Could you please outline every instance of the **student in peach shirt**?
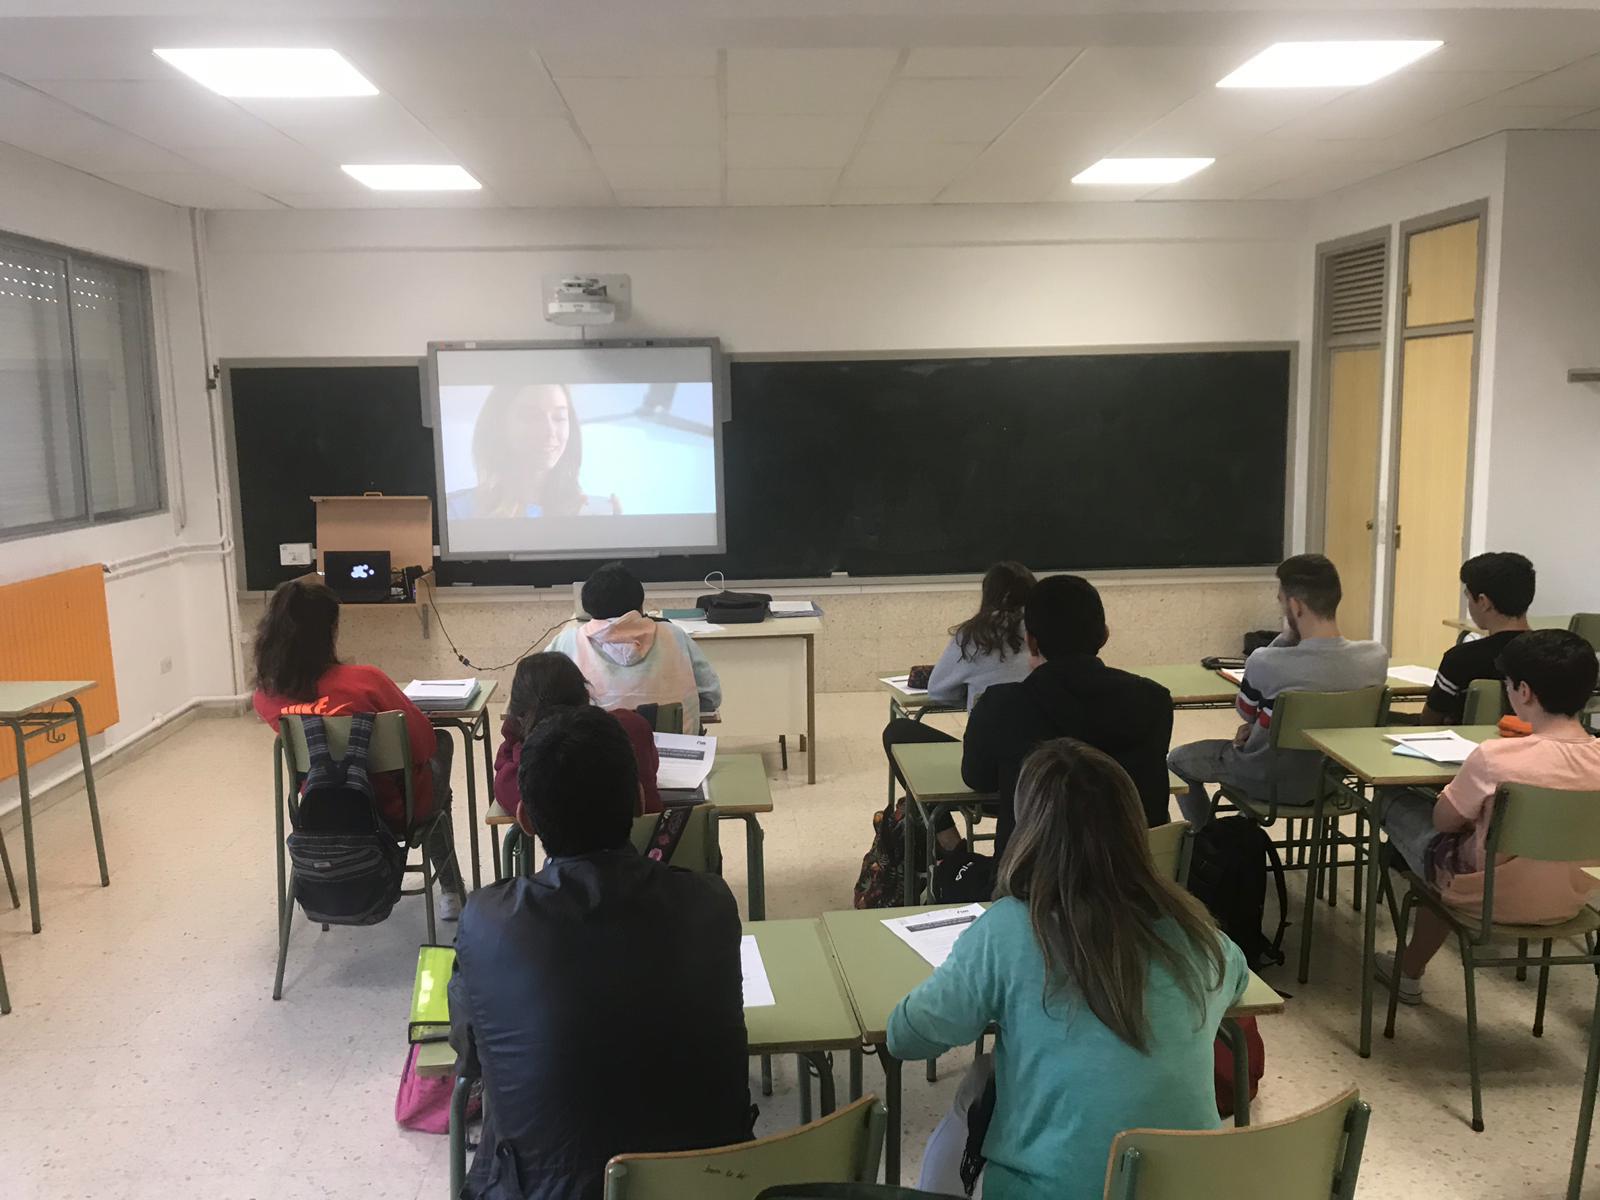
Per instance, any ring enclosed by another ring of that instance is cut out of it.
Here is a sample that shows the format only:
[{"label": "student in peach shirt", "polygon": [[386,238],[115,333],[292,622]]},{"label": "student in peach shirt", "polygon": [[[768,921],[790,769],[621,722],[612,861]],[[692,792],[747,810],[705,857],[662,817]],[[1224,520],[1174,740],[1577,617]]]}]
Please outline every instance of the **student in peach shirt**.
[{"label": "student in peach shirt", "polygon": [[[1600,742],[1586,731],[1577,718],[1596,687],[1597,653],[1584,639],[1560,629],[1523,633],[1504,647],[1497,663],[1515,714],[1531,726],[1531,736],[1488,741],[1473,752],[1436,800],[1414,791],[1393,798],[1383,821],[1392,845],[1434,887],[1449,906],[1472,918],[1482,914],[1486,840],[1496,791],[1505,782],[1563,790],[1600,791]],[[1558,924],[1576,916],[1597,886],[1576,864],[1502,856],[1496,862],[1494,916],[1499,923]],[[1420,1004],[1422,974],[1450,931],[1429,909],[1420,908],[1402,960],[1399,999],[1406,1004]],[[1394,955],[1378,955],[1378,977],[1387,983]]]}]

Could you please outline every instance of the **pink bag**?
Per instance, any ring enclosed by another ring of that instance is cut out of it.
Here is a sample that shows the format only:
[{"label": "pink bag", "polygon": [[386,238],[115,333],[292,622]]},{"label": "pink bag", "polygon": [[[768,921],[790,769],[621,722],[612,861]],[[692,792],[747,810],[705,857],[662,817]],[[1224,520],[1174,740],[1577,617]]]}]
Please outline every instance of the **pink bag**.
[{"label": "pink bag", "polygon": [[[449,1128],[451,1098],[455,1082],[454,1076],[422,1077],[415,1072],[419,1046],[412,1044],[409,1050],[395,1102],[395,1119],[400,1126],[413,1131],[438,1134],[448,1134]],[[475,1118],[481,1111],[481,1098],[474,1094],[468,1101],[468,1118]]]}]

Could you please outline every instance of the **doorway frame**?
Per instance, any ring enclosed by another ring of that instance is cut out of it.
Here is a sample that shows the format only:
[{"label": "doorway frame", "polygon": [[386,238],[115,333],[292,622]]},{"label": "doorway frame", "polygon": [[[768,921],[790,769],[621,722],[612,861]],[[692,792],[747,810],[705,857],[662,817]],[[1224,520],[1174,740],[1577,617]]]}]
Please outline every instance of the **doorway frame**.
[{"label": "doorway frame", "polygon": [[[1344,347],[1331,344],[1328,332],[1327,291],[1328,262],[1332,257],[1353,250],[1382,245],[1385,249],[1381,322],[1376,341],[1387,371],[1389,334],[1396,324],[1392,317],[1395,250],[1392,225],[1382,225],[1317,244],[1315,252],[1311,379],[1311,407],[1308,438],[1307,549],[1325,553],[1327,541],[1327,461],[1330,412],[1330,358],[1333,351]],[[1373,502],[1374,521],[1370,549],[1375,589],[1383,544],[1376,525],[1384,493],[1383,456],[1386,428],[1382,413],[1389,396],[1390,379],[1381,381],[1380,414],[1375,432],[1378,461]],[[1380,612],[1379,597],[1375,591],[1371,598],[1375,627]]]},{"label": "doorway frame", "polygon": [[[1390,369],[1388,440],[1389,452],[1387,479],[1380,478],[1380,486],[1385,488],[1387,523],[1381,542],[1390,567],[1384,574],[1383,631],[1392,640],[1396,592],[1396,549],[1394,541],[1398,515],[1396,510],[1401,462],[1401,428],[1403,412],[1403,374],[1406,343],[1415,338],[1470,333],[1474,340],[1469,381],[1466,484],[1462,498],[1462,536],[1458,557],[1465,562],[1471,542],[1472,501],[1476,493],[1479,382],[1483,344],[1483,309],[1485,290],[1490,198],[1482,198],[1399,222],[1394,260],[1398,273],[1393,323],[1394,339]],[[1478,219],[1473,315],[1472,320],[1423,326],[1408,334],[1405,322],[1410,241],[1412,235],[1474,219]],[[1457,618],[1465,613],[1465,599],[1458,596]]]}]

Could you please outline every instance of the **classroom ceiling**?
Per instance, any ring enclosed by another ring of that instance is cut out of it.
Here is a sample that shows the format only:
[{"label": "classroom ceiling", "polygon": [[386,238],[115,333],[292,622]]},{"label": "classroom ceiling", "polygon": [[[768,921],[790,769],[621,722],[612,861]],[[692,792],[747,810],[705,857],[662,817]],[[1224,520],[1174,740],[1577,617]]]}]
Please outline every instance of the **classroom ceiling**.
[{"label": "classroom ceiling", "polygon": [[[1507,129],[1600,129],[1600,10],[1553,7],[1310,5],[1300,0],[1207,0],[1205,13],[1180,0],[920,0],[428,0],[144,0],[4,0],[0,14],[0,140],[171,203],[215,209],[916,204],[1195,199],[1306,199]],[[153,56],[155,46],[332,46],[380,89],[377,96],[310,100],[223,99]],[[1217,90],[1216,81],[1272,41],[1313,38],[1441,38],[1446,45],[1418,63],[1366,88],[1250,91]],[[1160,187],[1075,188],[1070,176],[1103,156],[1214,156],[1216,163],[1188,180]],[[485,185],[478,193],[372,193],[339,170],[346,163],[460,163]]]}]

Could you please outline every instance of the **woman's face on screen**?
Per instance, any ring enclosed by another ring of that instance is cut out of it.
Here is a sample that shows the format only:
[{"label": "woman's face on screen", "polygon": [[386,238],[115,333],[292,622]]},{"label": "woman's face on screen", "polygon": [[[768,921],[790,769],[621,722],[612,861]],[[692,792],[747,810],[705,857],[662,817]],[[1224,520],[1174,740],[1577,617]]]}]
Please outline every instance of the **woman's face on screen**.
[{"label": "woman's face on screen", "polygon": [[508,440],[517,460],[542,470],[552,469],[565,452],[570,436],[572,415],[568,397],[562,389],[552,387],[526,388],[513,401],[509,412]]}]

